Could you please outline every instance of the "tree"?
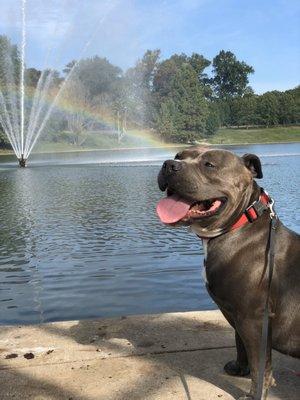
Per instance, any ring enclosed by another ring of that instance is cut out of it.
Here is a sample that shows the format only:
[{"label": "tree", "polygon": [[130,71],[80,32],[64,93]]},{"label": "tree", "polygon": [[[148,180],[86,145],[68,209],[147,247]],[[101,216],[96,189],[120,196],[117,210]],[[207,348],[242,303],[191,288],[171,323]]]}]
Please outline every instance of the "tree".
[{"label": "tree", "polygon": [[71,61],[67,64],[63,70],[63,73],[66,75],[68,75],[75,66],[77,62],[76,60],[73,60]]},{"label": "tree", "polygon": [[242,97],[238,97],[231,99],[229,99],[225,102],[230,106],[230,125],[239,126],[245,126],[254,125],[260,122],[257,113],[257,96],[249,94]]},{"label": "tree", "polygon": [[[279,105],[278,114],[278,119],[279,123],[284,125],[296,123],[298,119],[297,116],[297,102],[296,102],[294,97],[291,93],[285,92],[283,93],[279,93],[278,98]],[[299,103],[299,98],[298,101]]]},{"label": "tree", "polygon": [[238,61],[235,55],[231,52],[222,50],[213,60],[213,72],[214,76],[211,82],[214,88],[215,95],[222,99],[226,99],[231,98],[237,96],[241,96],[244,94],[249,81],[248,80],[248,75],[254,73],[254,69],[243,61]]},{"label": "tree", "polygon": [[33,88],[36,88],[37,85],[42,73],[41,71],[34,68],[27,68],[25,72],[25,78],[26,86]]},{"label": "tree", "polygon": [[178,135],[180,127],[179,122],[176,117],[178,116],[178,111],[174,102],[172,99],[167,99],[161,103],[157,118],[157,127],[160,134],[164,139],[169,139],[176,138]]},{"label": "tree", "polygon": [[68,129],[73,135],[73,143],[80,146],[84,143],[87,138],[88,130],[92,129],[94,121],[90,116],[88,112],[90,107],[87,90],[82,83],[82,82],[77,79],[73,79],[67,83],[67,89],[64,94],[63,100],[67,101],[72,110],[65,113]]},{"label": "tree", "polygon": [[[194,68],[188,61],[185,55],[174,56],[159,65],[154,81],[154,87],[157,103],[159,118],[158,128],[160,133],[165,137],[172,140],[183,141],[193,141],[201,138],[205,130],[206,119],[208,112],[208,107],[204,95],[202,85],[199,80],[199,76]],[[171,127],[169,133],[166,132],[166,126]]]},{"label": "tree", "polygon": [[112,92],[114,88],[117,81],[119,81],[122,75],[122,71],[120,67],[115,66],[109,62],[106,58],[102,58],[98,56],[94,56],[94,57],[81,60],[76,65],[74,60],[69,63],[64,70],[65,73],[69,73],[73,70],[70,80],[78,79],[86,89],[89,96],[91,98],[101,95],[104,93],[108,93]]},{"label": "tree", "polygon": [[0,84],[2,88],[11,85],[18,85],[20,78],[20,72],[21,64],[20,55],[17,46],[12,44],[9,38],[4,35],[0,35]]},{"label": "tree", "polygon": [[134,78],[134,83],[140,87],[151,91],[153,84],[153,80],[157,69],[158,63],[160,56],[160,49],[154,50],[147,50],[143,56],[136,64],[134,68],[130,68],[127,72],[127,76],[131,77],[132,82]]},{"label": "tree", "polygon": [[[17,46],[12,44],[8,36],[0,35],[0,113],[0,129],[2,132],[0,142],[0,146],[9,146],[9,141],[4,132],[7,128],[7,115],[9,115],[8,119],[14,127],[15,132],[18,128],[18,117],[17,117],[20,107],[20,103],[18,97],[18,85],[20,81],[21,62],[19,52]],[[3,122],[6,127],[1,125]]]},{"label": "tree", "polygon": [[257,96],[244,96],[240,101],[240,107],[238,115],[238,125],[247,125],[245,126],[253,125],[257,124],[259,121],[257,114]]},{"label": "tree", "polygon": [[293,100],[293,123],[298,124],[300,124],[300,86],[297,86],[297,87],[291,90],[286,91],[285,93],[288,95],[292,96]]},{"label": "tree", "polygon": [[189,56],[187,59],[187,60],[193,68],[195,71],[198,77],[199,81],[201,81],[202,83],[203,80],[208,78],[208,75],[203,71],[212,63],[204,57],[204,56],[197,53],[193,53],[190,58]]},{"label": "tree", "polygon": [[64,80],[64,78],[60,76],[60,75],[59,71],[52,69],[47,69],[43,72],[47,75],[50,75],[51,73],[51,83],[50,87],[53,88],[58,88],[60,85]]},{"label": "tree", "polygon": [[259,97],[258,104],[258,118],[260,123],[266,125],[267,127],[277,125],[279,121],[279,117],[278,113],[279,109],[279,102],[276,93],[272,92],[267,92],[263,94],[263,95]]},{"label": "tree", "polygon": [[154,77],[156,76],[160,54],[160,49],[154,50],[147,50],[141,59],[137,61],[136,65],[132,68],[130,68],[126,71],[125,78],[127,104],[127,108],[130,116],[138,125],[145,126],[153,126],[155,118],[155,100],[153,94],[153,85]]},{"label": "tree", "polygon": [[204,56],[197,53],[193,53],[191,57],[188,58],[189,63],[191,64],[197,74],[199,81],[202,85],[204,94],[207,99],[211,99],[213,93],[209,77],[208,76],[204,71],[211,63],[211,61],[207,60]]},{"label": "tree", "polygon": [[189,65],[183,65],[176,74],[173,81],[171,95],[177,105],[178,109],[181,114],[181,119],[184,130],[194,132],[195,138],[199,137],[199,134],[204,132],[205,124],[205,119],[208,113],[208,108],[204,96],[202,87],[199,83],[197,75],[194,69]]},{"label": "tree", "polygon": [[7,138],[2,129],[1,124],[0,125],[0,148],[11,148],[8,138]]},{"label": "tree", "polygon": [[211,103],[209,106],[209,111],[208,115],[206,119],[205,126],[205,134],[208,136],[214,135],[217,131],[220,126],[220,120],[219,116],[218,109],[214,103]]},{"label": "tree", "polygon": [[[81,109],[83,108],[90,111],[95,109],[102,118],[110,118],[111,120],[122,112],[122,119],[126,108],[124,100],[124,80],[121,68],[110,63],[106,58],[102,58],[98,56],[93,57],[77,61],[73,60],[67,64],[63,71],[66,75],[68,97],[68,101],[72,102],[72,95],[79,95],[77,100],[81,105]],[[68,125],[71,130],[79,132],[82,126],[82,133],[86,127],[86,122],[89,126],[91,121],[88,122],[84,115],[77,112],[76,115],[68,115]]]},{"label": "tree", "polygon": [[168,97],[172,89],[174,77],[178,70],[181,66],[184,60],[180,60],[179,55],[173,55],[172,57],[160,63],[157,68],[153,81],[153,90],[155,97],[161,99],[164,97]]}]

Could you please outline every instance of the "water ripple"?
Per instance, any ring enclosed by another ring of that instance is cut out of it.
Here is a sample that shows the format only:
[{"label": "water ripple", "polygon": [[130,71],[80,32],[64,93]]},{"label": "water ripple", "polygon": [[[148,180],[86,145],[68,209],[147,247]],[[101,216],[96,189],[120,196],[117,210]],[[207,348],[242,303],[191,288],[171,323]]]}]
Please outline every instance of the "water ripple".
[{"label": "water ripple", "polygon": [[[143,165],[136,168],[126,164],[118,165],[81,164],[70,166],[42,165],[22,170],[11,168],[3,168],[0,173],[0,290],[1,323],[25,323],[138,313],[204,309],[216,308],[207,294],[201,276],[201,265],[203,261],[203,251],[199,240],[185,228],[173,229],[162,226],[155,215],[155,204],[162,197],[157,187],[156,178],[159,167],[155,165]],[[291,228],[300,232],[299,180],[299,156],[291,156],[262,157],[264,173],[262,185],[275,197],[279,216]]]}]

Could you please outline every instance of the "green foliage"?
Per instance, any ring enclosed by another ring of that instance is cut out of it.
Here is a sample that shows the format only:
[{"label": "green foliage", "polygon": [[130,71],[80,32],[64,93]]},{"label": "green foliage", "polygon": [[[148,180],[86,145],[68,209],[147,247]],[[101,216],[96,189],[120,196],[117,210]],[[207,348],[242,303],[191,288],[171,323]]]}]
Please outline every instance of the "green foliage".
[{"label": "green foliage", "polygon": [[220,120],[217,107],[213,104],[211,106],[210,104],[209,112],[207,117],[206,120],[205,130],[206,136],[211,136],[215,134],[218,130],[220,126]]},{"label": "green foliage", "polygon": [[110,93],[114,91],[116,85],[120,79],[122,71],[119,67],[113,65],[105,58],[96,56],[91,58],[81,60],[75,68],[73,76],[80,81],[85,88],[89,94],[91,98],[101,95],[105,93]]},{"label": "green foliage", "polygon": [[13,45],[8,37],[4,35],[0,35],[0,85],[3,89],[3,87],[7,86],[7,83],[15,85],[19,83],[20,77],[20,57],[18,49],[16,45]]},{"label": "green foliage", "polygon": [[204,57],[204,56],[197,53],[193,53],[190,57],[186,57],[188,63],[192,66],[196,73],[198,77],[199,81],[203,81],[203,80],[208,78],[207,74],[203,72],[211,63],[210,61],[205,58]]},{"label": "green foliage", "polygon": [[[20,81],[20,71],[21,66],[19,52],[17,46],[12,44],[10,40],[7,36],[0,35],[0,90],[2,95],[5,100],[6,104],[6,111],[10,114],[12,114],[12,107],[19,107],[18,99],[16,94],[19,81]],[[10,148],[10,144],[8,139],[5,135],[0,122],[0,147],[6,148]]]},{"label": "green foliage", "polygon": [[257,97],[253,95],[248,95],[243,97],[231,99],[228,103],[230,108],[230,114],[229,125],[235,126],[246,125],[244,126],[254,125],[258,122],[257,109]]},{"label": "green foliage", "polygon": [[258,119],[260,123],[266,125],[267,127],[277,125],[279,121],[278,117],[279,105],[278,96],[273,92],[268,92],[259,97],[258,102]]},{"label": "green foliage", "polygon": [[2,148],[7,149],[5,148],[10,149],[10,147],[11,147],[9,142],[6,136],[2,130],[0,125],[0,149]]},{"label": "green foliage", "polygon": [[237,121],[239,125],[254,125],[258,123],[259,122],[257,114],[257,97],[255,96],[245,96],[241,99],[238,99],[239,104],[239,108],[237,114]]},{"label": "green foliage", "polygon": [[215,102],[218,107],[218,112],[221,124],[221,126],[243,126],[247,127],[260,126],[295,125],[300,123],[300,93],[299,88],[295,88],[295,89],[284,92],[275,91],[271,92],[267,92],[262,95],[246,94],[242,97],[237,97],[225,100],[220,100]]},{"label": "green foliage", "polygon": [[208,105],[205,99],[204,90],[204,86],[201,81],[204,68],[210,63],[201,56],[194,53],[190,58],[184,54],[178,55],[174,54],[171,58],[166,60],[159,64],[153,81],[153,90],[156,101],[157,111],[159,115],[158,124],[158,130],[163,137],[169,140],[184,141],[193,141],[202,138],[205,131],[206,124],[206,120],[208,113]]},{"label": "green foliage", "polygon": [[25,81],[27,86],[29,87],[36,88],[42,72],[41,71],[34,68],[27,68],[25,72]]},{"label": "green foliage", "polygon": [[[124,72],[119,67],[112,64],[105,58],[97,56],[76,61],[72,60],[63,68],[63,78],[59,71],[51,70],[40,71],[34,68],[27,68],[25,72],[25,82],[28,87],[35,88],[41,76],[51,75],[50,91],[56,94],[64,79],[69,78],[62,96],[72,111],[52,115],[47,125],[47,131],[44,136],[47,141],[60,143],[64,142],[71,146],[88,146],[99,142],[91,132],[103,129],[107,131],[108,125],[98,121],[107,117],[111,125],[115,120],[115,133],[109,138],[112,142],[125,133],[124,142],[125,144],[127,127],[156,131],[165,140],[185,143],[192,142],[208,137],[211,142],[219,135],[219,127],[246,127],[248,131],[257,126],[270,127],[278,125],[300,124],[300,87],[284,92],[275,91],[256,96],[249,84],[249,75],[254,73],[254,69],[243,61],[239,61],[232,52],[222,50],[212,61],[212,72],[209,76],[206,72],[211,62],[202,55],[194,52],[191,56],[184,54],[175,54],[164,60],[160,60],[161,54],[159,49],[146,51],[133,67]],[[10,92],[6,82],[10,81],[15,90],[20,78],[20,58],[18,48],[5,36],[0,36],[0,87],[5,97]],[[7,146],[8,142],[0,127],[0,147]]]},{"label": "green foliage", "polygon": [[243,61],[238,61],[235,55],[231,52],[222,50],[213,60],[213,69],[214,77],[211,81],[212,84],[217,97],[224,99],[228,99],[237,96],[241,96],[244,94],[248,84],[248,75],[254,73],[254,69]]},{"label": "green foliage", "polygon": [[280,93],[278,97],[278,120],[279,124],[285,125],[287,124],[296,123],[299,118],[297,116],[297,105],[292,94],[286,93]]},{"label": "green foliage", "polygon": [[159,64],[160,50],[156,49],[157,50],[147,50],[142,59],[138,60],[134,68],[129,68],[125,75],[124,80],[125,81],[124,85],[125,89],[124,96],[126,100],[129,117],[135,124],[142,127],[146,126],[154,128],[157,117],[155,106],[155,96],[153,96],[153,82],[157,73],[157,69]]},{"label": "green foliage", "polygon": [[158,130],[161,136],[166,139],[170,140],[175,138],[180,130],[180,123],[177,119],[178,111],[174,102],[172,99],[167,99],[161,103],[160,108],[158,112],[157,125]]},{"label": "green foliage", "polygon": [[67,75],[68,75],[75,66],[77,62],[76,60],[73,60],[71,61],[67,64],[63,70],[63,73]]}]

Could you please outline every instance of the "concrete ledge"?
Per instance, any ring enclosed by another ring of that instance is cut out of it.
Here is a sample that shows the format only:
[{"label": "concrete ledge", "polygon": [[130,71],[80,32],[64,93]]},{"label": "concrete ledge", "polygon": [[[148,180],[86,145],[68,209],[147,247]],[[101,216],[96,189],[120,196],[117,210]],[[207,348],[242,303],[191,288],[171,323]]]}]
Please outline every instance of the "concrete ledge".
[{"label": "concrete ledge", "polygon": [[[139,399],[186,400],[233,399],[238,397],[249,388],[249,378],[232,378],[223,373],[223,366],[227,361],[235,358],[234,339],[233,331],[224,319],[219,311],[172,313],[142,316],[133,316],[109,319],[61,322],[30,326],[4,326],[0,328],[0,399],[69,400],[135,400]],[[269,399],[295,400],[300,398],[300,379],[296,372],[300,370],[299,361],[274,352],[274,373],[278,386],[272,389]]]}]

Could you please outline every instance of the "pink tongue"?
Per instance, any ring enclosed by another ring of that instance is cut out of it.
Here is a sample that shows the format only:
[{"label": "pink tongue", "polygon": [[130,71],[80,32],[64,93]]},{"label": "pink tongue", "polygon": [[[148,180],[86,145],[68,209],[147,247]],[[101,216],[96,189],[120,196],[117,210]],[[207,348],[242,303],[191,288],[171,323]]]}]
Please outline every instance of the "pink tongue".
[{"label": "pink tongue", "polygon": [[220,200],[215,200],[212,205],[210,209],[208,210],[210,211],[214,211],[220,207],[222,203]]},{"label": "pink tongue", "polygon": [[183,218],[184,218],[188,211],[192,203],[185,200],[181,198],[177,195],[173,195],[162,199],[157,205],[156,211],[161,221],[168,224],[177,222]]}]

